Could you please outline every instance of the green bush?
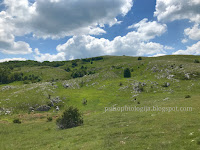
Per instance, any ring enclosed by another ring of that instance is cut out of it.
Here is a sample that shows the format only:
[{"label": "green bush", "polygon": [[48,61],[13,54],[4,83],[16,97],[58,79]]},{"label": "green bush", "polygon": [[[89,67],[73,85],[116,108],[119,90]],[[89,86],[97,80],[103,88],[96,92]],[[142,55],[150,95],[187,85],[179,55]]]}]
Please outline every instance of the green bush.
[{"label": "green bush", "polygon": [[18,119],[14,119],[13,122],[14,123],[21,124],[21,121],[17,118]]},{"label": "green bush", "polygon": [[64,112],[61,117],[56,120],[56,123],[59,129],[64,129],[71,128],[79,126],[83,124],[82,114],[80,113],[78,109],[71,106],[72,107],[67,108]]},{"label": "green bush", "polygon": [[191,98],[191,96],[190,95],[186,95],[185,98]]},{"label": "green bush", "polygon": [[142,60],[142,57],[138,57],[138,60]]},{"label": "green bush", "polygon": [[47,117],[47,122],[50,122],[54,119],[52,117]]},{"label": "green bush", "polygon": [[196,59],[195,58],[194,63],[200,63],[200,61]]},{"label": "green bush", "polygon": [[129,68],[125,68],[127,69],[124,69],[124,78],[130,78],[131,77],[131,73]]},{"label": "green bush", "polygon": [[65,71],[70,72],[71,70],[68,66],[65,70]]}]

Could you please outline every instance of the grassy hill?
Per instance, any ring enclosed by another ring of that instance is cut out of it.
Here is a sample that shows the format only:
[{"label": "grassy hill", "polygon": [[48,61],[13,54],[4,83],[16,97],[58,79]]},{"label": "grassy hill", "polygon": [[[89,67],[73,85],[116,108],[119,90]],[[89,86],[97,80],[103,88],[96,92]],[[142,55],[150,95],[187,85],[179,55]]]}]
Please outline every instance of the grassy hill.
[{"label": "grassy hill", "polygon": [[[11,82],[7,84],[0,84],[0,149],[2,150],[21,149],[19,150],[38,149],[88,150],[99,149],[97,150],[112,149],[158,150],[200,149],[200,121],[199,117],[200,113],[200,63],[194,60],[200,60],[200,56],[173,56],[151,57],[142,57],[142,60],[138,60],[138,57],[118,56],[104,56],[102,57],[83,59],[64,62],[46,62],[42,63],[34,62],[19,62],[1,63],[0,67],[8,67],[10,74],[20,73],[22,76],[19,81]],[[84,124],[81,126],[64,130],[58,130],[55,121],[68,106],[73,106],[78,108],[83,114]],[[41,106],[49,106],[52,99],[56,101],[49,111],[36,111]],[[131,78],[124,78],[123,74],[125,68],[131,69]],[[18,117],[23,123],[14,125],[13,120]],[[53,122],[47,122],[47,117],[53,117]],[[87,99],[87,105],[83,105],[83,99]],[[56,111],[55,106],[59,106],[60,110]],[[35,77],[40,78],[40,80],[35,80]],[[133,110],[126,111],[129,108]]]}]

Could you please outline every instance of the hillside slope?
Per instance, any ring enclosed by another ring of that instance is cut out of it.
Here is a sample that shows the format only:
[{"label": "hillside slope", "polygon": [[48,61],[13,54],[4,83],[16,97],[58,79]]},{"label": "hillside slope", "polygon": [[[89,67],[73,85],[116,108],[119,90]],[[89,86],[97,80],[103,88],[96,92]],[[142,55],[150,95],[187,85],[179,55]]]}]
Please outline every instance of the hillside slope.
[{"label": "hillside slope", "polygon": [[[199,118],[200,102],[200,63],[196,60],[200,60],[200,56],[173,56],[151,57],[142,57],[142,60],[138,60],[138,57],[118,56],[105,56],[101,57],[61,62],[46,62],[42,63],[34,62],[19,62],[1,63],[0,68],[4,69],[8,72],[6,78],[2,78],[6,84],[0,84],[0,149],[60,149],[103,149],[153,149],[165,150],[186,149],[200,149],[200,122]],[[55,121],[68,106],[74,106],[80,109],[84,116],[84,125],[82,126],[65,130],[58,130],[56,126]],[[123,74],[125,68],[129,68],[131,72],[131,78],[124,78]],[[12,124],[14,118],[19,118],[23,124]],[[48,116],[53,117],[53,122],[46,122]],[[83,99],[87,99],[87,106],[82,103]],[[40,111],[48,107],[49,111]],[[59,107],[59,111],[56,111],[56,107]],[[55,104],[52,106],[52,100]]]}]

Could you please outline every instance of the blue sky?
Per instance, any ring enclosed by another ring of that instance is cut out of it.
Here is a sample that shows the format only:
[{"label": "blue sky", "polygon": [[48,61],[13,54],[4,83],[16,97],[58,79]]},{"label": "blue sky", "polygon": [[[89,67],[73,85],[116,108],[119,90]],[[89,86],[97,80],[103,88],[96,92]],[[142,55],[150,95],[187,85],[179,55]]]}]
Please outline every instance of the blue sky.
[{"label": "blue sky", "polygon": [[10,60],[24,60],[28,59],[40,61],[59,61],[80,58],[92,57],[102,55],[112,55],[143,56],[155,56],[180,54],[191,55],[200,55],[200,0],[109,0],[79,0],[75,1],[71,0],[20,0],[2,0],[0,7],[0,62]]}]

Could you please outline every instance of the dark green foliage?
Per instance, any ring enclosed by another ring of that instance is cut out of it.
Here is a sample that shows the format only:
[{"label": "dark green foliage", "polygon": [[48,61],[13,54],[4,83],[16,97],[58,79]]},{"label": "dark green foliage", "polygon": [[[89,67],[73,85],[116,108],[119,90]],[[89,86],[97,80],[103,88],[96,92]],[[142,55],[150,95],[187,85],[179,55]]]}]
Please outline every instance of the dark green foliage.
[{"label": "dark green foliage", "polygon": [[83,77],[85,75],[94,74],[95,72],[95,68],[89,69],[86,68],[88,67],[81,66],[81,68],[79,69],[74,69],[72,72],[71,77],[74,78]]},{"label": "dark green foliage", "polygon": [[24,83],[22,84],[29,84],[30,82],[26,80],[22,82]]},{"label": "dark green foliage", "polygon": [[13,122],[14,123],[21,124],[21,121],[17,118],[18,119],[14,119]]},{"label": "dark green foliage", "polygon": [[26,81],[34,83],[39,82],[42,80],[40,76],[37,76],[33,74],[32,74],[28,76],[24,76],[23,81]]},{"label": "dark green foliage", "polygon": [[138,57],[138,60],[142,60],[142,57]]},{"label": "dark green foliage", "polygon": [[94,61],[98,61],[103,59],[103,57],[92,57],[94,58],[90,58],[82,59],[83,62],[89,62]]},{"label": "dark green foliage", "polygon": [[32,83],[36,82],[40,82],[42,80],[41,77],[37,76],[36,76],[32,74],[28,76],[24,76],[24,74],[20,72],[14,72],[14,74],[12,70],[11,72],[11,69],[7,67],[0,67],[0,84],[6,84],[11,83],[17,81],[27,81],[27,80],[32,82]]},{"label": "dark green foliage", "polygon": [[124,78],[130,78],[131,77],[131,73],[129,68],[125,68],[127,69],[124,69]]},{"label": "dark green foliage", "polygon": [[74,70],[71,75],[72,78],[75,78],[82,77],[88,73],[84,70],[80,69],[78,70]]},{"label": "dark green foliage", "polygon": [[194,63],[200,63],[200,61],[196,59],[195,58]]},{"label": "dark green foliage", "polygon": [[71,70],[68,66],[65,70],[65,71],[70,72]]},{"label": "dark green foliage", "polygon": [[197,145],[200,145],[200,140],[198,140],[197,143]]},{"label": "dark green foliage", "polygon": [[122,86],[123,84],[124,83],[120,82],[119,86]]},{"label": "dark green foliage", "polygon": [[29,60],[25,61],[12,61],[0,63],[1,65],[6,66],[12,70],[14,68],[16,68],[26,66],[30,67],[37,66],[46,66],[57,67],[65,65],[67,62],[68,61],[56,61],[52,62],[46,61],[42,62],[42,63],[40,62]]},{"label": "dark green foliage", "polygon": [[56,123],[59,129],[64,129],[71,128],[79,126],[83,124],[83,120],[82,115],[77,108],[75,108],[71,106],[72,107],[70,107],[64,111],[64,112],[61,117],[56,120]]},{"label": "dark green foliage", "polygon": [[19,72],[13,73],[11,72],[10,68],[2,67],[0,69],[0,84],[5,84],[10,83],[16,81],[22,81],[23,79],[23,73],[17,73]]},{"label": "dark green foliage", "polygon": [[72,61],[72,66],[73,68],[77,66],[78,66],[77,61],[73,60],[75,61]]},{"label": "dark green foliage", "polygon": [[47,122],[50,122],[54,119],[52,117],[47,117]]},{"label": "dark green foliage", "polygon": [[185,98],[191,98],[191,96],[190,95],[186,95]]}]

